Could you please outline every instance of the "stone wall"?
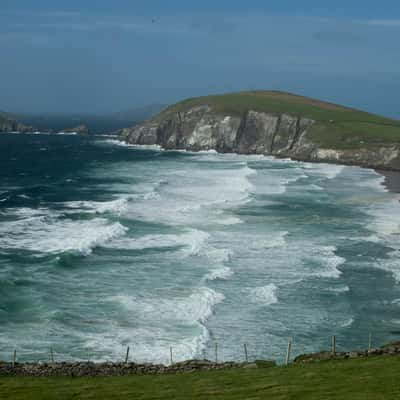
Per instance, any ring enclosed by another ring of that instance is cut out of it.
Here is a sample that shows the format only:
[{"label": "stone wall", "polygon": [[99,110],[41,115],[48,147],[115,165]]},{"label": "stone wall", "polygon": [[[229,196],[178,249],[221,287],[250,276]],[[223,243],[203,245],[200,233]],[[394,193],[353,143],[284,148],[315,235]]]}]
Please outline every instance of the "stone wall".
[{"label": "stone wall", "polygon": [[[71,377],[88,376],[115,376],[138,375],[189,373],[189,372],[209,370],[217,370],[239,368],[257,368],[257,363],[238,363],[232,362],[216,363],[205,360],[191,360],[178,363],[168,366],[153,364],[119,363],[114,363],[108,362],[104,363],[82,362],[69,363],[65,362],[57,363],[15,363],[17,364],[0,362],[0,376],[67,376]],[[271,366],[276,364],[273,362],[269,362]]]}]

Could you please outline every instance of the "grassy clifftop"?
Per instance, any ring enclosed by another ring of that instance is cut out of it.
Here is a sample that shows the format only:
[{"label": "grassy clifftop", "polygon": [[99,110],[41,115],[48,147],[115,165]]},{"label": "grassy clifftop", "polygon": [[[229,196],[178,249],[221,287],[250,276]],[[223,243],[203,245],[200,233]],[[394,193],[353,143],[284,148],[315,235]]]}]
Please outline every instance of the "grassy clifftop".
[{"label": "grassy clifftop", "polygon": [[337,149],[366,147],[382,145],[400,144],[400,120],[391,119],[354,109],[288,93],[273,91],[249,91],[243,92],[193,98],[188,99],[166,108],[162,113],[158,115],[156,119],[163,119],[175,113],[185,111],[198,105],[209,105],[215,113],[230,115],[240,115],[250,110],[275,114],[283,113],[310,118],[317,121],[310,133],[310,137],[315,143],[325,147]]}]

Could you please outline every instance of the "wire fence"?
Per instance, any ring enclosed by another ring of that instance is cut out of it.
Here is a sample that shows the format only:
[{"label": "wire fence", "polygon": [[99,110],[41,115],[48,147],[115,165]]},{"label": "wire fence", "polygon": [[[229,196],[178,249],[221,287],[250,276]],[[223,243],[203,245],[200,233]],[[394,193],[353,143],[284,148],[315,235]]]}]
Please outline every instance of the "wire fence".
[{"label": "wire fence", "polygon": [[[77,359],[57,351],[51,346],[47,352],[42,352],[36,356],[24,354],[23,353],[19,362],[20,354],[17,348],[9,352],[10,355],[9,360],[2,360],[2,362],[10,362],[14,365],[18,363],[58,363],[65,362],[69,363],[80,362],[103,362],[126,363],[130,362],[141,363],[148,363],[148,360],[139,359],[135,358],[134,347],[128,344],[120,356],[113,360],[96,357],[91,357],[90,353],[87,353],[87,357]],[[274,361],[278,361],[280,364],[289,365],[297,355],[310,355],[324,353],[330,353],[331,358],[341,354],[349,352],[344,346],[341,346],[340,341],[337,336],[333,335],[327,341],[327,345],[325,349],[318,351],[314,350],[310,352],[300,350],[301,346],[296,347],[297,343],[293,338],[288,339],[287,344],[275,358]],[[242,362],[246,363],[253,362],[258,359],[262,361],[263,357],[257,356],[258,352],[251,345],[244,343],[238,348],[237,346],[233,359],[229,359],[224,356],[224,349],[221,342],[214,341],[202,355],[202,359],[211,361],[215,363],[234,362],[238,363]],[[164,361],[165,365],[172,365],[178,362],[186,361],[176,349],[173,345],[169,345],[168,354],[161,357]],[[364,351],[369,352],[373,350],[373,335],[369,332]],[[268,357],[269,361],[275,357]]]}]

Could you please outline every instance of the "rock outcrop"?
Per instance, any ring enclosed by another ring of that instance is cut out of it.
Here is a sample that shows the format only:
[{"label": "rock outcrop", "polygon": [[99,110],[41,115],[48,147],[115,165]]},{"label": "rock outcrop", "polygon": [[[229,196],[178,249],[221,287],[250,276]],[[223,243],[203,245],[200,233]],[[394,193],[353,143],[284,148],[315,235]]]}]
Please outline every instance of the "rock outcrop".
[{"label": "rock outcrop", "polygon": [[131,144],[146,145],[158,145],[166,149],[184,149],[192,151],[209,150],[213,149],[222,153],[232,152],[243,154],[257,154],[274,155],[280,157],[288,157],[303,161],[341,163],[375,168],[400,170],[400,147],[396,145],[380,146],[341,150],[322,147],[313,141],[309,132],[318,122],[312,119],[285,113],[278,114],[248,110],[241,115],[230,115],[214,112],[209,105],[201,105],[179,112],[162,114],[144,123],[131,128],[126,128],[121,131],[121,139]]},{"label": "rock outcrop", "polygon": [[305,363],[325,361],[335,359],[348,359],[361,358],[375,356],[400,356],[400,342],[396,342],[377,348],[373,348],[369,350],[358,350],[347,352],[337,352],[334,354],[331,352],[327,351],[309,354],[305,354],[297,356],[294,361],[296,363]]},{"label": "rock outcrop", "polygon": [[89,128],[85,125],[84,124],[71,128],[64,129],[62,132],[67,133],[73,133],[81,135],[85,135],[89,134]]},{"label": "rock outcrop", "polygon": [[28,126],[20,123],[17,121],[5,118],[4,119],[0,117],[0,132],[21,132],[19,133],[33,132],[34,130],[33,126]]}]

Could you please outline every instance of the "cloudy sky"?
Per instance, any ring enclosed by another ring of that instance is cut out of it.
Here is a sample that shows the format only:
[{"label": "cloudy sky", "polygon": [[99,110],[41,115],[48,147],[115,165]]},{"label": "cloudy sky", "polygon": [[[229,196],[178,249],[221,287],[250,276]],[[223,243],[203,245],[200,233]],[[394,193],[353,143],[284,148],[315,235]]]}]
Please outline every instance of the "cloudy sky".
[{"label": "cloudy sky", "polygon": [[280,89],[366,109],[370,111],[400,118],[400,0],[337,0],[330,2],[319,0],[200,0],[4,0],[0,0],[0,109],[8,111],[37,112],[104,112],[121,110],[152,103],[170,103],[185,97],[248,89]]}]

